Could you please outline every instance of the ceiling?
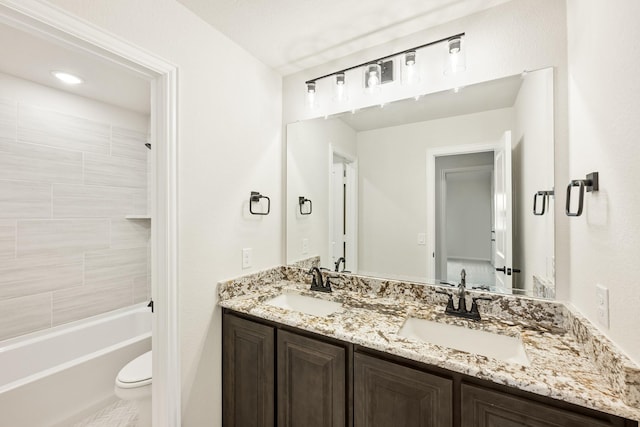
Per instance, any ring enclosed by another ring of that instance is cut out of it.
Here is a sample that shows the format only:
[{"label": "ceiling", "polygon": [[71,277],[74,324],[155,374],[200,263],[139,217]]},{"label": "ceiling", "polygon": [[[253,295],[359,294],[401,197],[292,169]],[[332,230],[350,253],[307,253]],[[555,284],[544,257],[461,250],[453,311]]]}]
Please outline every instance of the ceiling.
[{"label": "ceiling", "polygon": [[[0,72],[11,75],[57,89],[145,114],[149,114],[150,104],[150,83],[132,73],[133,72],[90,54],[80,52],[0,23],[0,40],[9,41],[0,43]],[[65,71],[79,76],[85,80],[83,84],[72,86],[63,84],[51,75],[52,70]]]},{"label": "ceiling", "polygon": [[298,0],[177,0],[263,62],[282,74],[287,75],[308,68],[465,16],[496,6],[511,0]]},{"label": "ceiling", "polygon": [[388,104],[383,107],[371,107],[351,113],[343,113],[337,117],[357,132],[432,120],[510,107],[514,105],[523,80],[520,75],[508,77],[468,86],[455,93],[451,90],[426,95],[416,100],[412,98]]}]

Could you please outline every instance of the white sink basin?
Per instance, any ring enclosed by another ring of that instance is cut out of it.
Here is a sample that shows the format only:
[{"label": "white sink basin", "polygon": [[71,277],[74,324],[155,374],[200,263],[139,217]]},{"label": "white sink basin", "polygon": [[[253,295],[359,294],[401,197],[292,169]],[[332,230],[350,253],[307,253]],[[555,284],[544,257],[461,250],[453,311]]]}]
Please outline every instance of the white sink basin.
[{"label": "white sink basin", "polygon": [[470,353],[478,354],[508,362],[528,366],[530,363],[525,351],[522,341],[518,338],[501,335],[483,331],[453,325],[414,318],[408,318],[397,334],[403,337],[427,342]]},{"label": "white sink basin", "polygon": [[342,307],[341,303],[303,295],[291,293],[287,293],[285,294],[281,294],[265,302],[268,305],[317,316],[327,316],[337,311]]}]

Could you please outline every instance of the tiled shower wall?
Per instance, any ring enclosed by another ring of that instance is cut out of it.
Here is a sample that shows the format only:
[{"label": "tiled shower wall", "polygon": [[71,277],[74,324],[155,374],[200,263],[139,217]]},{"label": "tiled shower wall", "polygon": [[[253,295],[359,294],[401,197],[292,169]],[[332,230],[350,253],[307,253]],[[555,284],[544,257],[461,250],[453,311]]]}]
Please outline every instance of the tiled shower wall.
[{"label": "tiled shower wall", "polygon": [[147,184],[148,154],[146,133],[116,126],[107,120],[100,122],[44,109],[13,100],[0,98],[0,340],[47,328],[140,302],[149,298],[149,257],[150,221],[146,219],[126,219],[126,215],[147,214]]}]

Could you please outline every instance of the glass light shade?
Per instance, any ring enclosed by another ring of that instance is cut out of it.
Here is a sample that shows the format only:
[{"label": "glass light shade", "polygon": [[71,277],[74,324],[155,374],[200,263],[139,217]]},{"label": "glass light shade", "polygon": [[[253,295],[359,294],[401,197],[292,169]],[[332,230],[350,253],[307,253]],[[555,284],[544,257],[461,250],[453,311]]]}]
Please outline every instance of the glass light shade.
[{"label": "glass light shade", "polygon": [[316,82],[307,82],[306,85],[305,100],[305,104],[307,108],[312,109],[318,107],[317,101],[316,86]]},{"label": "glass light shade", "polygon": [[402,81],[403,85],[408,85],[408,86],[417,84],[420,80],[418,65],[416,61],[416,52],[414,51],[405,52],[403,59],[401,71],[402,73]]},{"label": "glass light shade", "polygon": [[365,78],[364,84],[365,88],[368,93],[374,93],[379,91],[381,83],[382,69],[380,65],[376,63],[365,65],[364,80]]},{"label": "glass light shade", "polygon": [[335,102],[340,103],[346,102],[348,98],[346,88],[346,82],[344,73],[339,73],[335,75],[334,96],[333,98]]},{"label": "glass light shade", "polygon": [[447,43],[445,66],[444,75],[450,75],[456,74],[466,70],[466,60],[462,37],[458,37],[449,40]]}]

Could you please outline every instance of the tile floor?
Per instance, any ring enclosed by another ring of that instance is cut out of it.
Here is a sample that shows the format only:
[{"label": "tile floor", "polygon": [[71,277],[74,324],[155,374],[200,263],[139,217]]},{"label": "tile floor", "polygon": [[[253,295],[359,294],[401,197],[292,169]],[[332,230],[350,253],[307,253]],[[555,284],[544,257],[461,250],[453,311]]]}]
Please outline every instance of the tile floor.
[{"label": "tile floor", "polygon": [[135,427],[137,419],[137,411],[132,403],[127,401],[118,400],[78,423],[74,424],[73,427]]}]

